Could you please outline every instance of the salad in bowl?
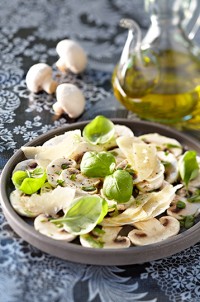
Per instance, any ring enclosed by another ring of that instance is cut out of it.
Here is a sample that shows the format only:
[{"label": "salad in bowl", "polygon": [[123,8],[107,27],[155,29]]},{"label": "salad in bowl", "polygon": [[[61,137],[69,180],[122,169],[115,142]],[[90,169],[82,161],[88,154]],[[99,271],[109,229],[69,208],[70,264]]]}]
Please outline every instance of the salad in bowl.
[{"label": "salad in bowl", "polygon": [[135,136],[134,132],[127,126],[114,123],[104,116],[97,116],[84,127],[83,132],[79,129],[67,131],[48,140],[42,146],[26,146],[22,147],[26,160],[19,162],[15,167],[12,173],[12,180],[14,188],[10,195],[10,201],[13,208],[19,215],[34,219],[34,228],[44,235],[56,240],[71,242],[77,239],[82,246],[92,248],[127,248],[131,246],[143,246],[163,241],[176,235],[184,229],[190,228],[195,222],[200,212],[200,158],[195,150],[185,150],[178,140],[156,133],[151,133]]}]

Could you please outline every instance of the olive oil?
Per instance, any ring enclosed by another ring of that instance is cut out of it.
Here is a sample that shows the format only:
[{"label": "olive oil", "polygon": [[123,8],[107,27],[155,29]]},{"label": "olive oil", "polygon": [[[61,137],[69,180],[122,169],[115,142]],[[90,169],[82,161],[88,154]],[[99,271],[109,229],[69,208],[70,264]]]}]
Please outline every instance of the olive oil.
[{"label": "olive oil", "polygon": [[[156,55],[157,73],[153,67],[152,70],[152,74],[154,74],[154,80],[151,80],[151,83],[145,83],[144,75],[144,71],[140,72],[137,66],[129,64],[125,72],[123,66],[123,78],[118,65],[115,69],[112,81],[114,93],[117,99],[129,110],[135,113],[142,118],[163,123],[170,124],[180,123],[184,121],[191,122],[191,125],[200,119],[200,61],[191,53],[184,53],[170,49],[168,50],[161,51]],[[199,114],[199,118],[197,118],[196,114]]]}]

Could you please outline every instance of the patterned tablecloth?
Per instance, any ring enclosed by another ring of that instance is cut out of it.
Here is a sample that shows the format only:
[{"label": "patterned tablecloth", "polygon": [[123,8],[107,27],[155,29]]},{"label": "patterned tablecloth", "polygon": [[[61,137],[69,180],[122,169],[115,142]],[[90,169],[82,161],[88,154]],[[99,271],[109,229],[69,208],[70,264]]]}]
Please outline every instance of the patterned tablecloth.
[{"label": "patterned tablecloth", "polygon": [[[135,19],[145,31],[149,24],[149,18],[144,12],[143,1],[104,0],[98,1],[88,0],[82,1],[54,0],[0,0],[0,132],[0,169],[20,146],[50,129],[72,122],[65,115],[56,120],[52,110],[52,105],[55,101],[55,96],[50,96],[45,93],[33,95],[27,90],[25,83],[25,76],[30,66],[37,62],[45,62],[53,66],[54,74],[58,76],[60,82],[67,82],[74,83],[83,90],[87,102],[85,112],[81,119],[92,118],[95,114],[104,113],[108,116],[126,116],[126,111],[122,109],[113,101],[110,82],[112,69],[118,59],[126,38],[126,32],[119,29],[118,24],[121,17],[127,16]],[[112,266],[97,266],[78,264],[56,258],[42,252],[25,242],[15,234],[6,221],[0,210],[0,302],[39,302],[96,301],[100,302],[157,301],[161,302],[176,301],[200,302],[200,243],[180,253],[168,258],[138,265],[133,265],[124,267]],[[62,75],[58,74],[55,67],[57,56],[55,49],[57,42],[65,38],[71,38],[79,41],[88,54],[89,58],[89,64],[87,69],[83,74],[76,76],[72,74]]]}]

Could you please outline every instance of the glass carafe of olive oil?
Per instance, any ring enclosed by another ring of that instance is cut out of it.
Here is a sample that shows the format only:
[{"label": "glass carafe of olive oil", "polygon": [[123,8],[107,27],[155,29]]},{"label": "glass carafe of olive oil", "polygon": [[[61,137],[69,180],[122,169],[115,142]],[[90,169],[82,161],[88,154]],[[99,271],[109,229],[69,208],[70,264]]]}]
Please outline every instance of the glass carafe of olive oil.
[{"label": "glass carafe of olive oil", "polygon": [[[126,108],[135,113],[141,118],[168,124],[177,125],[181,125],[200,129],[200,52],[198,47],[191,40],[198,28],[199,19],[199,15],[197,11],[198,5],[198,1],[180,0],[147,0],[148,6],[151,16],[151,27],[142,41],[141,36],[141,32],[139,27],[133,20],[127,19],[121,20],[121,25],[128,28],[128,36],[122,53],[121,58],[114,71],[112,80],[114,93],[117,98]],[[191,32],[188,37],[183,29],[183,22],[188,22],[186,14],[190,5],[195,8],[196,18],[198,22],[194,22]]]}]

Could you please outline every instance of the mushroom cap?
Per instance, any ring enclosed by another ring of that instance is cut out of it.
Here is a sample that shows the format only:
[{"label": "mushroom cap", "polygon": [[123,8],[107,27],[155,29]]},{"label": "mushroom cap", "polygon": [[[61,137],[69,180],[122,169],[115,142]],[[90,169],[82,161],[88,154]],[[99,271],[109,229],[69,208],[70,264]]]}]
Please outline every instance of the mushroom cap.
[{"label": "mushroom cap", "polygon": [[34,222],[34,226],[37,231],[44,235],[52,238],[56,240],[64,240],[68,242],[69,242],[75,239],[76,237],[76,236],[65,231],[63,227],[57,227],[54,223],[50,222],[47,216],[43,214],[41,214],[35,218]]},{"label": "mushroom cap", "polygon": [[87,56],[84,50],[78,43],[74,41],[69,39],[66,39],[59,42],[56,47],[56,50],[58,54],[61,58],[62,63],[65,65],[66,69],[70,69],[73,73],[78,73],[82,72],[85,68],[87,64]]},{"label": "mushroom cap", "polygon": [[84,110],[85,104],[85,98],[81,90],[76,86],[72,84],[68,83],[63,83],[58,86],[56,92],[57,101],[65,112],[72,118],[75,118],[82,114]]},{"label": "mushroom cap", "polygon": [[130,242],[129,238],[125,236],[122,236],[118,233],[120,232],[122,228],[120,227],[106,227],[102,228],[101,232],[96,233],[95,228],[90,234],[82,235],[80,237],[80,242],[82,246],[89,247],[89,248],[96,247],[93,242],[99,243],[97,242],[101,242],[102,246],[100,247],[105,248],[109,248],[113,249],[126,248],[130,247]]},{"label": "mushroom cap", "polygon": [[[171,205],[171,207],[167,209],[167,215],[171,216],[179,220],[181,220],[184,218],[182,217],[193,215],[195,216],[199,215],[200,209],[200,203],[198,202],[193,202],[195,203],[190,202],[189,203],[185,197],[179,197],[178,195],[176,196],[177,202]],[[179,201],[181,201],[185,203],[185,208],[178,208],[176,205],[176,203]]]},{"label": "mushroom cap", "polygon": [[43,90],[42,84],[47,81],[50,80],[52,81],[52,68],[48,65],[44,63],[37,63],[30,68],[26,76],[26,83],[29,90],[35,93],[39,92],[39,91]]},{"label": "mushroom cap", "polygon": [[129,238],[134,245],[141,246],[151,244],[162,241],[175,235],[179,232],[180,228],[180,224],[178,220],[176,218],[168,216],[164,216],[159,219],[159,220],[155,218],[151,218],[151,219],[145,221],[141,221],[133,224],[137,229],[132,230],[128,235]]}]

